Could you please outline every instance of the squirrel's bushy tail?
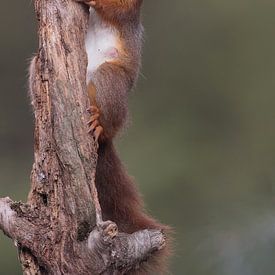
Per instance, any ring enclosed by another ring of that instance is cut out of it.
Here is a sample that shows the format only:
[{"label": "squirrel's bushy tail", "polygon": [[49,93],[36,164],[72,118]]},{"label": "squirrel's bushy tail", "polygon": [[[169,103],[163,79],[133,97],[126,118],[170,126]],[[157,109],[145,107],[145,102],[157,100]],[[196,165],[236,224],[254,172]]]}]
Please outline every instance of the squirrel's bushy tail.
[{"label": "squirrel's bushy tail", "polygon": [[[155,220],[147,215],[144,210],[143,202],[135,184],[126,171],[117,154],[112,141],[105,141],[100,144],[98,152],[98,161],[96,175],[96,184],[99,196],[99,200],[102,208],[103,216],[104,220],[111,220],[117,224],[120,231],[127,233],[131,233],[145,229],[157,229],[164,230],[168,235],[169,227],[160,224]],[[161,266],[165,261],[169,253],[169,239],[168,244],[166,248],[156,253],[148,262],[148,268],[152,265],[156,265]],[[134,272],[131,274],[153,274],[139,270],[138,272]]]}]

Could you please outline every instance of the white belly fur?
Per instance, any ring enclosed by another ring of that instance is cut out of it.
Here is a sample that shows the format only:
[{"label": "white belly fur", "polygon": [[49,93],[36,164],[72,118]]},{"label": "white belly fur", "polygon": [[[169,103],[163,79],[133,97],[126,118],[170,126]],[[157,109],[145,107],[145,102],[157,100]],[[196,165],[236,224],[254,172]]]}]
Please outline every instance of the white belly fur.
[{"label": "white belly fur", "polygon": [[118,38],[118,34],[116,30],[106,25],[92,8],[91,9],[90,14],[89,25],[87,33],[86,41],[85,42],[88,58],[87,79],[91,79],[92,73],[102,64],[107,61],[110,61],[116,58],[118,54],[117,44]]}]

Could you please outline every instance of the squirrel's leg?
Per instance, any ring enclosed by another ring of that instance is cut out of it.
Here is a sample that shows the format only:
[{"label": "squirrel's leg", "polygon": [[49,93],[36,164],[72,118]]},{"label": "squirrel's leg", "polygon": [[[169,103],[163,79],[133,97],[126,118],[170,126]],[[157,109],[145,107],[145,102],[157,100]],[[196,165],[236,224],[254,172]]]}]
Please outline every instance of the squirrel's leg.
[{"label": "squirrel's leg", "polygon": [[91,116],[90,119],[87,124],[88,124],[89,127],[88,132],[93,135],[96,141],[98,141],[99,137],[103,134],[103,128],[100,124],[99,119],[100,115],[100,111],[96,103],[96,98],[95,100],[96,94],[96,89],[93,83],[90,81],[88,85],[88,94],[90,103],[90,107],[88,108],[88,112],[89,112]]},{"label": "squirrel's leg", "polygon": [[132,71],[128,71],[126,66],[117,62],[104,62],[91,76],[91,80],[88,86],[88,92],[91,106],[93,110],[91,119],[92,119],[91,123],[94,123],[91,130],[96,130],[95,134],[98,135],[98,131],[100,136],[100,141],[111,140],[123,126],[127,120],[128,107],[127,109],[128,101],[128,93],[131,89],[135,80],[136,73]]}]

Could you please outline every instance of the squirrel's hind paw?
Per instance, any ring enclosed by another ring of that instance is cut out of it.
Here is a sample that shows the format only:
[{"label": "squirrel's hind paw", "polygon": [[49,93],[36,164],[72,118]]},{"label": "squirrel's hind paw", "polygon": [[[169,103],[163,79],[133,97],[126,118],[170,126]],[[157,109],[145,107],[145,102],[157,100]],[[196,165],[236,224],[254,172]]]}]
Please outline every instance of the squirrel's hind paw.
[{"label": "squirrel's hind paw", "polygon": [[91,106],[87,111],[90,113],[91,117],[87,124],[88,124],[89,128],[88,129],[88,133],[93,135],[96,141],[99,139],[103,132],[103,127],[101,126],[99,121],[100,113],[99,109],[95,106]]}]

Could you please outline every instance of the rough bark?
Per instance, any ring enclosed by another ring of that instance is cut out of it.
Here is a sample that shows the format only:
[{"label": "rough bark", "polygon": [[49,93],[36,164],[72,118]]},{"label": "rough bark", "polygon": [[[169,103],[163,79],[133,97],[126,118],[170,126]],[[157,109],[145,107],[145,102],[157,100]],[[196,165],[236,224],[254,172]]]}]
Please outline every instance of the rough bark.
[{"label": "rough bark", "polygon": [[85,6],[70,0],[35,0],[35,8],[39,24],[39,50],[37,56],[32,63],[31,87],[35,118],[35,158],[31,178],[31,190],[26,204],[11,201],[9,198],[0,199],[0,227],[7,236],[13,239],[18,248],[24,274],[125,274],[133,264],[147,258],[152,252],[161,248],[164,242],[164,235],[158,230],[148,230],[140,231],[130,235],[118,231],[116,225],[109,221],[103,222],[95,184],[95,173],[97,158],[97,145],[87,132],[88,108],[89,104],[86,92],[86,70],[87,62],[84,43],[88,15],[88,11]]}]

